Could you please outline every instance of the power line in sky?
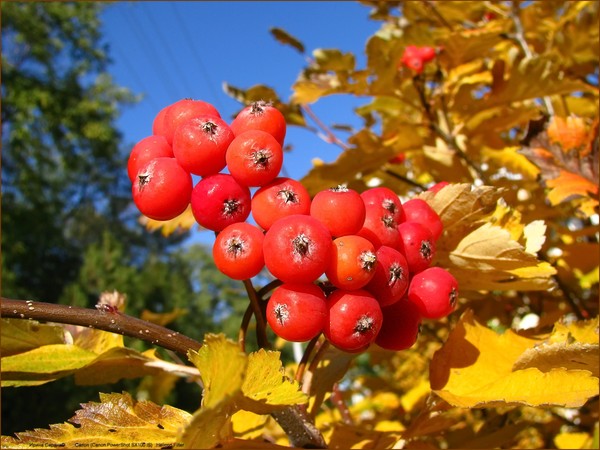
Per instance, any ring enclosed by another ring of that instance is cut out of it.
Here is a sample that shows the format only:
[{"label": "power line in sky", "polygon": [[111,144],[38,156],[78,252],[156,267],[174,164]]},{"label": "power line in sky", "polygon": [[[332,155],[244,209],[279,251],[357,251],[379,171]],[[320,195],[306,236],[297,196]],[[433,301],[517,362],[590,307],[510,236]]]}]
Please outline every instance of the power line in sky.
[{"label": "power line in sky", "polygon": [[219,109],[223,108],[219,100],[219,95],[215,88],[215,85],[209,75],[203,62],[195,48],[191,44],[194,40],[189,30],[178,9],[178,2],[170,2],[171,8],[173,12],[180,29],[184,36],[184,40],[190,49],[190,53],[195,60],[200,69],[200,73],[204,80],[209,91],[212,96],[211,102]]},{"label": "power line in sky", "polygon": [[177,99],[185,97],[185,95],[179,95],[175,87],[180,85],[173,82],[170,74],[165,69],[165,65],[162,60],[160,52],[156,52],[152,47],[153,53],[150,52],[150,43],[154,41],[149,38],[135,16],[127,7],[123,9],[128,17],[129,23],[131,24],[139,45],[146,56],[149,63],[148,67],[153,69],[160,79],[162,85],[172,98]]}]

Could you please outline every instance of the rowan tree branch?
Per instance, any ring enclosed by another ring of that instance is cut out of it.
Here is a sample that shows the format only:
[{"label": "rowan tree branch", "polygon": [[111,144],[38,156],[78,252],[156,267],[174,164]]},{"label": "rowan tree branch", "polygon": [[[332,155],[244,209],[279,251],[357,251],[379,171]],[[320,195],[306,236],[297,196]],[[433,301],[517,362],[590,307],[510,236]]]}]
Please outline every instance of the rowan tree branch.
[{"label": "rowan tree branch", "polygon": [[[101,309],[95,309],[26,300],[18,300],[0,297],[0,317],[75,325],[93,328],[139,339],[186,356],[189,350],[198,351],[203,344],[177,332],[141,319],[130,316],[120,312]],[[326,444],[322,435],[312,422],[306,413],[296,406],[292,406],[271,414],[286,433],[292,446],[299,448],[326,448]]]},{"label": "rowan tree branch", "polygon": [[42,302],[10,299],[2,297],[0,301],[0,315],[4,318],[30,319],[41,321],[75,325],[94,328],[142,340],[186,356],[189,350],[198,350],[203,344],[177,332],[156,324],[118,312]]}]

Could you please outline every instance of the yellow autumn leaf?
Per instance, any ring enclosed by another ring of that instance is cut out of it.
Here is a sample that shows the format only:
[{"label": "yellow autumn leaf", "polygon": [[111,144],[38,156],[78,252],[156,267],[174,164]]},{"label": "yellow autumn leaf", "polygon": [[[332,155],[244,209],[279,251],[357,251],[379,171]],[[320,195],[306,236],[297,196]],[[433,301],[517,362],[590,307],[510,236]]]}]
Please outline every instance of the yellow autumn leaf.
[{"label": "yellow autumn leaf", "polygon": [[580,432],[562,432],[564,433],[557,434],[554,438],[554,443],[557,449],[585,449],[592,448],[592,438],[589,434]]},{"label": "yellow autumn leaf", "polygon": [[187,314],[188,310],[181,308],[176,308],[171,311],[163,313],[156,313],[146,309],[143,310],[140,317],[143,320],[163,326],[165,326],[183,316]]},{"label": "yellow autumn leaf", "polygon": [[258,414],[249,411],[241,410],[232,415],[232,420],[233,432],[235,437],[241,439],[253,439],[262,436],[264,427],[268,420],[269,416]]},{"label": "yellow autumn leaf", "polygon": [[161,234],[166,237],[179,230],[183,231],[191,229],[196,224],[190,204],[183,213],[173,219],[165,221],[159,221],[143,216],[140,217],[140,223],[145,226],[148,230],[152,232],[157,230],[161,230]]},{"label": "yellow autumn leaf", "polygon": [[467,408],[522,404],[532,406],[555,405],[574,407],[582,406],[589,398],[598,395],[598,378],[593,376],[588,370],[571,370],[561,367],[553,367],[545,372],[536,367],[514,370],[514,364],[524,352],[543,341],[539,339],[523,337],[510,330],[500,334],[480,324],[474,319],[472,311],[468,310],[463,314],[442,348],[435,353],[431,361],[430,372],[431,389],[451,405]]},{"label": "yellow autumn leaf", "polygon": [[178,449],[180,445],[176,438],[179,429],[187,424],[191,416],[185,411],[169,406],[160,406],[148,401],[136,401],[127,393],[122,394],[100,394],[100,403],[92,402],[84,404],[67,423],[51,425],[49,429],[40,429],[16,433],[16,437],[2,436],[2,448],[64,447],[69,448],[118,448],[123,445],[129,447],[132,443],[143,443],[150,448],[169,445]]},{"label": "yellow autumn leaf", "polygon": [[0,354],[5,357],[24,352],[46,345],[55,344],[65,344],[65,332],[63,327],[49,324],[42,324],[35,320],[6,319],[1,319],[0,334]]},{"label": "yellow autumn leaf", "polygon": [[248,364],[243,384],[241,388],[244,397],[238,405],[241,409],[246,409],[256,413],[268,414],[277,409],[294,404],[302,404],[307,402],[307,396],[300,389],[298,382],[287,379],[284,374],[279,352],[269,351],[261,349],[248,355]]},{"label": "yellow autumn leaf", "polygon": [[599,340],[599,318],[598,316],[592,319],[577,321],[569,323],[568,324],[561,321],[555,323],[552,333],[547,341],[551,343],[564,342],[577,342],[591,344],[598,344]]},{"label": "yellow autumn leaf", "polygon": [[36,348],[26,352],[1,358],[2,386],[15,386],[40,385],[71,373],[89,364],[98,356],[94,353],[74,345],[52,344]]},{"label": "yellow autumn leaf", "polygon": [[382,431],[370,430],[364,427],[348,425],[341,423],[336,423],[328,439],[328,448],[333,449],[351,449],[358,448],[381,449],[392,448],[398,442],[401,437],[401,432],[397,431]]},{"label": "yellow autumn leaf", "polygon": [[233,438],[233,430],[231,422],[231,415],[237,410],[236,403],[241,397],[241,389],[247,365],[247,355],[240,350],[238,345],[221,334],[217,335],[209,334],[205,336],[203,346],[197,351],[188,351],[188,358],[198,368],[204,387],[201,407],[194,413],[189,424],[180,434],[178,438],[186,448],[212,448],[221,443]]},{"label": "yellow autumn leaf", "polygon": [[204,407],[209,408],[214,404],[220,403],[223,399],[239,395],[244,379],[244,375],[248,362],[246,354],[241,351],[238,345],[221,334],[209,334],[205,336],[203,345],[197,352],[192,350],[188,354],[190,361],[198,368],[204,386],[202,403]]}]

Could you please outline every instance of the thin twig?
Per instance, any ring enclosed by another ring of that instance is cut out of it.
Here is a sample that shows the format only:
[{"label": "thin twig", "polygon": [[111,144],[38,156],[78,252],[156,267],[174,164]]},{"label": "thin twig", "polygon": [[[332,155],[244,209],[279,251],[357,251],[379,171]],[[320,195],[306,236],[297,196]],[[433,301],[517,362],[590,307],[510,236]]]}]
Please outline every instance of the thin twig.
[{"label": "thin twig", "polygon": [[121,313],[73,306],[34,301],[9,299],[1,297],[0,315],[4,318],[28,319],[89,327],[140,339],[150,343],[186,356],[189,349],[198,351],[203,344],[177,332],[147,321]]},{"label": "thin twig", "polygon": [[295,381],[302,382],[303,377],[307,362],[313,350],[317,345],[317,344],[323,341],[319,341],[321,334],[310,340],[308,344],[298,365],[297,372],[296,370]]},{"label": "thin twig", "polygon": [[246,344],[246,337],[249,324],[251,318],[253,314],[253,308],[251,303],[249,303],[247,308],[245,312],[240,325],[240,329],[238,335],[238,344],[242,352],[245,352],[246,347],[245,342]]},{"label": "thin twig", "polygon": [[324,123],[318,117],[306,103],[301,106],[302,109],[315,123],[325,134],[327,138],[327,142],[335,144],[345,150],[349,149],[348,145],[337,137],[330,128]]},{"label": "thin twig", "polygon": [[[528,59],[534,56],[526,40],[525,35],[524,28],[520,18],[520,6],[518,1],[513,1],[510,17],[515,27],[514,37]],[[547,113],[552,117],[555,113],[551,98],[546,95],[543,100]]]},{"label": "thin twig", "polygon": [[339,411],[343,421],[348,425],[354,425],[354,420],[347,405],[346,404],[341,391],[337,382],[333,386],[331,394],[330,399],[334,405]]},{"label": "thin twig", "polygon": [[270,345],[266,335],[266,323],[263,315],[259,297],[258,298],[257,292],[249,279],[243,280],[243,282],[250,300],[256,321],[256,333],[258,346],[261,348],[270,348]]},{"label": "thin twig", "polygon": [[424,191],[427,189],[425,186],[415,181],[408,178],[389,169],[384,169],[384,173],[401,181],[419,189],[419,190]]},{"label": "thin twig", "polygon": [[263,300],[265,295],[279,286],[284,283],[280,279],[275,279],[264,286],[257,291],[257,294],[260,299]]}]

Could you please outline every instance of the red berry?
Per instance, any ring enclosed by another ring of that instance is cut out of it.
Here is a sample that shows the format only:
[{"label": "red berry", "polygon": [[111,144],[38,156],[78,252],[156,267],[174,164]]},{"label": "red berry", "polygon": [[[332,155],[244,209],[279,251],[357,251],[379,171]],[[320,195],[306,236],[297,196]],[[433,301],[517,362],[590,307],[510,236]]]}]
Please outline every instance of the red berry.
[{"label": "red berry", "polygon": [[323,332],[330,343],[341,350],[349,352],[359,352],[365,350],[375,339],[380,330],[383,318],[381,309],[378,302],[371,294],[364,290],[347,291],[338,289],[327,298],[328,316]]},{"label": "red berry", "polygon": [[430,266],[436,251],[435,242],[429,229],[417,222],[408,221],[399,225],[398,230],[401,238],[398,248],[405,256],[408,264],[409,271],[411,275],[418,273]]},{"label": "red berry", "polygon": [[294,342],[303,342],[311,340],[320,333],[325,325],[328,316],[326,299],[322,290],[314,284],[290,283],[285,283],[275,289],[268,301],[266,309],[266,317],[268,323],[276,335],[286,340]]},{"label": "red berry", "polygon": [[378,206],[368,205],[366,211],[365,221],[362,228],[357,234],[367,239],[372,242],[376,249],[384,245],[395,248],[398,247],[400,240],[400,235],[398,231],[398,223],[394,217],[394,214],[388,212],[384,209]]},{"label": "red berry", "polygon": [[132,149],[129,156],[127,168],[130,181],[133,183],[141,167],[153,159],[160,157],[173,157],[173,150],[164,137],[159,135],[153,135],[144,138],[137,142]]},{"label": "red berry", "polygon": [[383,210],[387,215],[391,215],[394,221],[398,224],[404,222],[405,217],[402,204],[396,193],[390,189],[382,186],[378,186],[364,191],[361,194],[366,207],[372,206],[376,206]]},{"label": "red berry", "polygon": [[227,150],[226,157],[227,166],[230,173],[239,183],[253,187],[266,185],[273,180],[279,175],[283,162],[283,152],[281,146],[273,136],[265,131],[257,130],[250,130],[236,135]]},{"label": "red berry", "polygon": [[449,182],[445,181],[441,181],[437,183],[428,188],[427,190],[432,192],[436,193],[443,189],[445,187],[449,185]]},{"label": "red berry", "polygon": [[428,46],[422,46],[424,47],[419,47],[417,53],[421,58],[421,59],[424,63],[429,62],[435,58],[436,54],[436,49],[432,47]]},{"label": "red berry", "polygon": [[403,254],[396,249],[386,246],[382,246],[376,251],[377,263],[373,277],[365,287],[379,302],[382,307],[390,305],[400,300],[405,294],[408,288],[409,280],[409,270],[407,261]]},{"label": "red berry", "polygon": [[338,187],[318,192],[311,201],[310,214],[322,222],[329,230],[333,237],[337,237],[355,234],[362,228],[366,214],[364,202],[359,193],[344,186],[338,186]]},{"label": "red berry", "polygon": [[153,135],[160,135],[164,137],[166,134],[165,120],[166,113],[168,109],[171,105],[167,105],[158,112],[153,121],[152,127],[152,131]]},{"label": "red berry", "polygon": [[383,320],[382,326],[376,339],[375,343],[383,349],[397,351],[408,349],[414,345],[418,337],[422,320],[417,306],[406,298],[403,298],[393,304],[382,308]]},{"label": "red berry", "polygon": [[220,271],[229,277],[236,280],[243,280],[251,278],[255,276],[261,271],[264,266],[263,245],[264,236],[262,231],[257,227],[246,222],[240,222],[229,225],[219,232],[214,242],[212,251],[215,264]]},{"label": "red berry", "polygon": [[275,221],[283,217],[295,214],[308,215],[310,211],[311,200],[310,195],[306,189],[300,182],[290,178],[284,177],[280,177],[258,189],[254,194],[252,198],[252,216],[258,225],[267,231]]},{"label": "red berry", "polygon": [[374,246],[370,241],[360,236],[354,235],[347,235],[335,239],[331,245],[332,250],[330,256],[330,260],[325,273],[329,281],[336,287],[340,289],[353,290],[359,289],[365,286],[374,276],[377,263],[377,259]]},{"label": "red berry", "polygon": [[231,175],[218,173],[207,177],[200,180],[193,189],[191,197],[191,208],[196,221],[202,226],[213,231],[220,231],[230,224],[245,221],[250,214],[251,198],[249,189],[245,186],[239,184]]},{"label": "red berry", "polygon": [[409,200],[403,204],[404,212],[406,217],[406,221],[413,221],[421,224],[428,228],[431,232],[434,240],[438,240],[443,231],[443,224],[441,219],[439,216],[427,202],[419,198],[414,198]]},{"label": "red berry", "polygon": [[172,145],[174,135],[177,128],[184,123],[195,117],[206,116],[221,117],[217,109],[211,104],[200,100],[186,99],[182,99],[170,105],[165,113],[162,127],[168,143]]},{"label": "red berry", "polygon": [[248,130],[259,130],[264,131],[270,134],[283,146],[286,133],[286,123],[285,118],[281,112],[270,104],[263,101],[259,101],[251,104],[240,111],[231,123],[231,127],[236,136]]},{"label": "red berry", "polygon": [[417,306],[422,316],[429,319],[439,319],[447,316],[454,310],[458,297],[458,283],[454,276],[444,269],[439,267],[431,267],[413,276],[410,283],[408,291],[408,299]]},{"label": "red berry", "polygon": [[311,283],[324,273],[330,258],[331,248],[331,235],[325,226],[316,219],[307,215],[290,215],[276,221],[265,234],[264,249],[265,265],[272,275],[284,282]]},{"label": "red berry", "polygon": [[189,204],[193,185],[191,175],[182,168],[174,158],[160,157],[150,161],[139,170],[136,177],[136,181],[132,184],[132,196],[135,204],[142,214],[152,219],[162,221],[173,219],[185,211]]},{"label": "red berry", "polygon": [[213,116],[199,116],[182,123],[175,131],[173,138],[173,154],[183,168],[193,174],[205,177],[219,172],[226,167],[226,154],[228,146],[233,141],[234,136],[228,125],[220,118]]}]

